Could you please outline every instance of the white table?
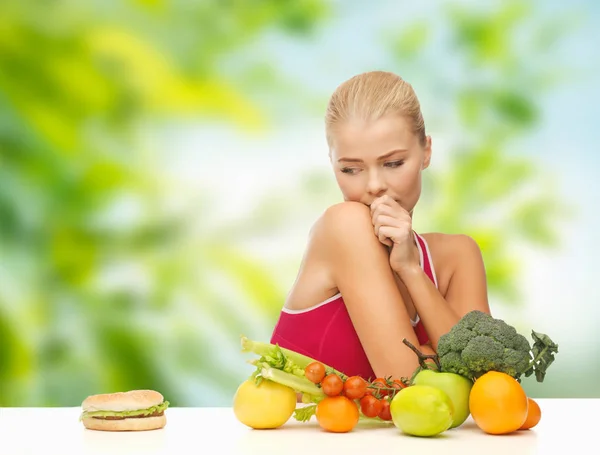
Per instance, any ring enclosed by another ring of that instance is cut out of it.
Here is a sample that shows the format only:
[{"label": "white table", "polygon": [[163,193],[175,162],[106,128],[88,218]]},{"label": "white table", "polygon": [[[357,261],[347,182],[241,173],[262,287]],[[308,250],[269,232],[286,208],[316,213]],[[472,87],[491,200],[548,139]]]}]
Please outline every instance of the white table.
[{"label": "white table", "polygon": [[333,434],[322,431],[314,417],[310,422],[300,423],[292,419],[284,426],[275,430],[251,430],[238,422],[230,408],[169,408],[166,413],[167,425],[164,429],[144,432],[113,433],[87,430],[78,420],[80,408],[0,408],[0,455],[37,454],[41,455],[96,454],[108,455],[119,454],[176,454],[180,453],[201,454],[294,454],[311,455],[319,453],[334,455],[361,454],[420,454],[467,455],[479,453],[505,455],[548,454],[563,450],[573,450],[574,444],[595,447],[599,429],[600,399],[538,399],[542,412],[542,420],[534,429],[501,436],[486,435],[477,428],[470,418],[460,428],[451,430],[436,438],[417,438],[404,435],[392,425],[361,423],[349,434]]}]

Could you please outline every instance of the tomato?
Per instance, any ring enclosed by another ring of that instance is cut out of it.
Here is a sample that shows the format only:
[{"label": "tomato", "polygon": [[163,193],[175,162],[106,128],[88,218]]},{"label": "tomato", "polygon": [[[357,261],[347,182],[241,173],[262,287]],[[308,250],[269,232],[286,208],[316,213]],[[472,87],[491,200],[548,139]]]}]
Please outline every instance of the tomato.
[{"label": "tomato", "polygon": [[370,384],[373,386],[378,388],[371,388],[370,390],[370,394],[378,396],[382,398],[386,396],[387,396],[388,392],[387,390],[383,390],[380,388],[387,388],[388,386],[384,378],[378,378]]},{"label": "tomato", "polygon": [[342,379],[338,375],[331,373],[324,378],[321,382],[321,386],[323,391],[327,396],[332,397],[336,396],[341,394],[344,388],[344,383]]},{"label": "tomato", "polygon": [[310,381],[316,384],[318,384],[322,381],[325,376],[325,368],[323,364],[316,361],[311,363],[306,367],[305,372],[305,377]]},{"label": "tomato", "polygon": [[406,388],[407,386],[402,380],[398,379],[395,379],[394,378],[392,387],[394,388],[398,388],[403,389],[401,388]]},{"label": "tomato", "polygon": [[378,415],[382,420],[384,420],[388,421],[392,420],[392,417],[390,409],[390,403],[387,399],[383,399],[381,400],[380,400],[382,404],[382,408]]},{"label": "tomato", "polygon": [[344,396],[336,396],[334,397],[326,397],[317,404],[315,415],[320,426],[325,430],[330,432],[341,433],[349,432],[355,427],[359,420],[359,413],[358,408],[353,401]]},{"label": "tomato", "polygon": [[367,383],[362,377],[358,376],[352,376],[345,381],[344,386],[344,394],[350,399],[360,399],[365,396],[367,389]]},{"label": "tomato", "polygon": [[378,377],[380,378],[376,378],[372,383],[374,385],[376,385],[380,387],[387,387],[387,382],[385,378],[384,378]]},{"label": "tomato", "polygon": [[400,390],[406,387],[406,386],[401,380],[395,379],[395,380],[389,384],[389,388],[393,389],[395,390],[388,391],[388,396],[394,397]]},{"label": "tomato", "polygon": [[361,412],[367,417],[377,417],[381,411],[383,406],[382,401],[371,395],[366,395],[360,400]]}]

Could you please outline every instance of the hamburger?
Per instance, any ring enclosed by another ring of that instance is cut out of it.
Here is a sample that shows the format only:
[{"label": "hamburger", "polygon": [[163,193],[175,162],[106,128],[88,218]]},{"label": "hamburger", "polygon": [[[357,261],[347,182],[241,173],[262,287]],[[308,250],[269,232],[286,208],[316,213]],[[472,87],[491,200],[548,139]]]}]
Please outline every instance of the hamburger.
[{"label": "hamburger", "polygon": [[169,404],[159,392],[152,390],[133,390],[131,391],[88,396],[82,403],[82,411],[80,420],[87,429],[106,431],[140,431],[160,429],[166,425],[166,417],[164,413]]}]

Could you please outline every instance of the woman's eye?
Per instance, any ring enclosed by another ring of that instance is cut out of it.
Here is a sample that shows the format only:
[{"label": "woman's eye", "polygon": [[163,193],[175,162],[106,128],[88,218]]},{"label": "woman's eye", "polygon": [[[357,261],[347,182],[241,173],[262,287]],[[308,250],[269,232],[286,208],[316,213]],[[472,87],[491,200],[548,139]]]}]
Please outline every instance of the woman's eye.
[{"label": "woman's eye", "polygon": [[356,172],[356,169],[352,168],[342,168],[341,171],[342,173],[353,174]]},{"label": "woman's eye", "polygon": [[402,160],[397,161],[391,162],[384,164],[388,167],[395,168],[400,166],[405,162]]}]

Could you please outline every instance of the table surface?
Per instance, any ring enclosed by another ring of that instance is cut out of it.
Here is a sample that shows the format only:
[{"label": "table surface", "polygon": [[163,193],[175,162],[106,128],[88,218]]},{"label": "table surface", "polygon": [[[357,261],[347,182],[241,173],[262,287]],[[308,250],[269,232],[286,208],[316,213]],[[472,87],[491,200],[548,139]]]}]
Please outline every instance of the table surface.
[{"label": "table surface", "polygon": [[362,421],[351,433],[335,434],[322,431],[314,417],[308,422],[301,423],[292,419],[281,428],[273,430],[251,430],[237,421],[231,408],[170,408],[166,411],[167,423],[164,429],[141,432],[102,432],[85,429],[79,420],[80,408],[0,408],[0,455],[37,454],[43,455],[92,454],[174,454],[183,453],[206,454],[293,454],[312,455],[317,453],[346,455],[350,453],[364,454],[402,453],[407,454],[432,453],[465,455],[482,451],[487,455],[495,454],[510,455],[547,454],[563,449],[572,449],[573,444],[596,446],[600,407],[600,399],[538,399],[542,412],[541,422],[533,429],[500,436],[487,435],[477,428],[470,417],[460,428],[450,430],[434,438],[420,438],[404,435],[391,424],[377,424]]}]

